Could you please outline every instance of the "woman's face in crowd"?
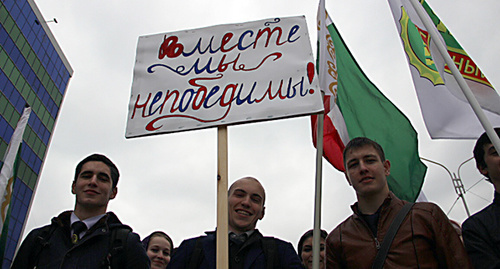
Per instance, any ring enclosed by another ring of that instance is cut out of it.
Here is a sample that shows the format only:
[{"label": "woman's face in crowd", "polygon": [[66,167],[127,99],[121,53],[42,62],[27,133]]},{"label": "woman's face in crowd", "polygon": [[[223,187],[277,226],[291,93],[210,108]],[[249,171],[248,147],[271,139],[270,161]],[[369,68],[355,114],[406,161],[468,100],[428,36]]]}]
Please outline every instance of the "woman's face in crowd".
[{"label": "woman's face in crowd", "polygon": [[[303,264],[304,264],[305,268],[310,269],[312,268],[313,258],[313,237],[311,236],[304,241],[302,248],[301,256]],[[321,237],[320,244],[320,255],[319,268],[325,268],[325,239]]]},{"label": "woman's face in crowd", "polygon": [[170,261],[171,246],[167,239],[161,236],[155,236],[150,239],[149,244],[147,250],[147,254],[151,261],[151,269],[165,269]]}]

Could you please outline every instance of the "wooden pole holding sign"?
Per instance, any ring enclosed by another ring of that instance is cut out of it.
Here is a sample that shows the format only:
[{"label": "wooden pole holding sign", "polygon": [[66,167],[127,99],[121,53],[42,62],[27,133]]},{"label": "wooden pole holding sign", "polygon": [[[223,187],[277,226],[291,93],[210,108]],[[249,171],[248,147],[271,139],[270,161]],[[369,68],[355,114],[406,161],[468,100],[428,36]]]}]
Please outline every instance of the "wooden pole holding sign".
[{"label": "wooden pole holding sign", "polygon": [[229,262],[228,255],[229,257],[228,244],[228,157],[227,134],[227,126],[218,126],[218,165],[217,188],[217,219],[216,242],[216,268],[221,269],[229,269]]}]

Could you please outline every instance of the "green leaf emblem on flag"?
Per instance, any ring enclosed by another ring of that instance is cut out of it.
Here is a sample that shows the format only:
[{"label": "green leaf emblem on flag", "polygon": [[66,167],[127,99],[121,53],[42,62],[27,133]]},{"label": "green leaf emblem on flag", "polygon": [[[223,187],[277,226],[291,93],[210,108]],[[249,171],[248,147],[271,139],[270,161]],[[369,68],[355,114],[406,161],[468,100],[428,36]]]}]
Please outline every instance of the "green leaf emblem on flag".
[{"label": "green leaf emblem on flag", "polygon": [[404,44],[404,49],[409,59],[409,63],[415,67],[420,74],[420,76],[428,79],[435,85],[444,85],[444,82],[436,68],[430,52],[429,45],[430,38],[429,34],[412,23],[406,11],[402,8],[402,15],[400,21],[402,31],[401,32],[401,37]]}]

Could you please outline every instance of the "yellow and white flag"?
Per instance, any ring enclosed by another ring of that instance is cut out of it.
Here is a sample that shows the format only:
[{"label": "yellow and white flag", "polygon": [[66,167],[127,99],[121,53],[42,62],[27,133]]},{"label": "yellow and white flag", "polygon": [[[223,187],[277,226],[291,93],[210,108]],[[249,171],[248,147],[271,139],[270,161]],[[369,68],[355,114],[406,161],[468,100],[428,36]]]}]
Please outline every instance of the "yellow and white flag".
[{"label": "yellow and white flag", "polygon": [[407,57],[424,120],[428,131],[432,138],[465,139],[476,139],[485,131],[480,122],[452,74],[444,59],[439,52],[434,42],[444,44],[449,54],[477,100],[486,117],[493,126],[500,126],[500,96],[474,62],[424,0],[418,0],[417,8],[422,8],[428,16],[425,20],[430,19],[440,34],[439,40],[432,40],[429,33],[411,2],[412,0],[388,0]]},{"label": "yellow and white flag", "polygon": [[3,225],[7,216],[8,208],[11,200],[13,183],[16,172],[14,166],[19,149],[22,142],[23,135],[31,112],[31,107],[26,107],[24,110],[22,115],[11,138],[10,142],[4,157],[3,162],[0,173],[0,211],[1,215],[0,222],[0,227],[3,227]]}]

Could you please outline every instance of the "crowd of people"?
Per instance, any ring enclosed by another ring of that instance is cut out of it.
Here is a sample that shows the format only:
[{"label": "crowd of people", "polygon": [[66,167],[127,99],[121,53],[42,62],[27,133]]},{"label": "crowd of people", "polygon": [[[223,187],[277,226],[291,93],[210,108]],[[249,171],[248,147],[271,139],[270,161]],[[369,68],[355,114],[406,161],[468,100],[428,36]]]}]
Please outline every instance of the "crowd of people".
[{"label": "crowd of people", "polygon": [[[500,268],[500,158],[488,135],[484,134],[478,139],[473,152],[478,170],[494,185],[495,195],[493,203],[465,221],[461,231],[458,224],[449,220],[439,206],[428,202],[413,203],[401,200],[389,190],[386,177],[390,174],[390,161],[385,158],[384,151],[378,143],[366,137],[354,138],[347,144],[343,154],[346,178],[356,194],[357,201],[351,206],[353,213],[329,233],[320,230],[319,268]],[[185,268],[216,268],[216,231],[211,231],[202,236],[184,240],[177,248],[164,231],[156,231],[142,239],[130,227],[122,223],[113,212],[107,212],[108,202],[116,197],[119,172],[114,163],[104,155],[93,154],[83,159],[77,166],[71,189],[76,198],[74,208],[54,217],[49,225],[32,230],[22,243],[10,268],[166,268],[170,269]],[[270,268],[313,268],[313,229],[304,233],[295,248],[291,243],[271,236],[265,236],[256,228],[257,222],[264,218],[266,194],[263,186],[255,177],[245,177],[235,181],[228,189],[228,251],[229,269]],[[500,128],[495,128],[496,133],[500,136]]]}]

